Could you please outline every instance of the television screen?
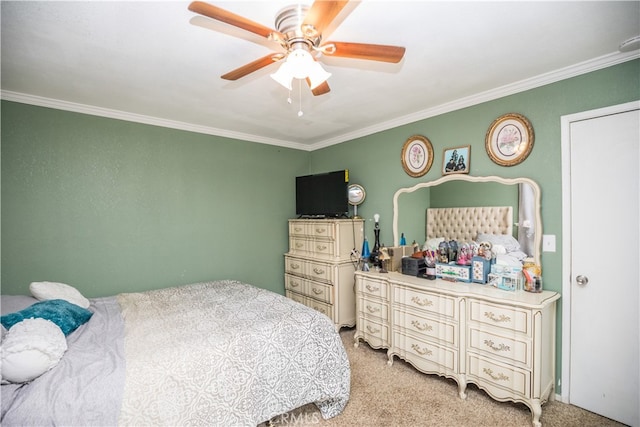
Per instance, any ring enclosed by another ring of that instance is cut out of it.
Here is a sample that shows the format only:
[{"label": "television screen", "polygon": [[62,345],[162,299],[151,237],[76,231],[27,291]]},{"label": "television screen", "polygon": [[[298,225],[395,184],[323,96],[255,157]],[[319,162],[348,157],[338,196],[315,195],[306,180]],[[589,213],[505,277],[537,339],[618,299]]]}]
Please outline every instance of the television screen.
[{"label": "television screen", "polygon": [[348,170],[341,170],[332,172],[302,176],[296,177],[296,214],[301,217],[321,217],[328,216],[335,217],[347,215],[349,210],[348,197]]}]

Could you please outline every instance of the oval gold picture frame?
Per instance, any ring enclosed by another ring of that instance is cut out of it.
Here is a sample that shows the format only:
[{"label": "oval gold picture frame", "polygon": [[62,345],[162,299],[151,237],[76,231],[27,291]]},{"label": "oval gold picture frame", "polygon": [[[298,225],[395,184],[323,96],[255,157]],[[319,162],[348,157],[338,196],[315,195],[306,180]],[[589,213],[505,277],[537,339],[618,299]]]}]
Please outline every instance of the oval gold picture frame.
[{"label": "oval gold picture frame", "polygon": [[485,143],[486,151],[493,162],[502,166],[514,166],[524,161],[528,156],[532,150],[534,143],[534,134],[533,129],[529,121],[525,116],[515,113],[509,113],[499,117],[493,121],[486,134]]},{"label": "oval gold picture frame", "polygon": [[402,148],[401,157],[402,165],[406,173],[413,177],[419,177],[425,175],[429,170],[433,163],[433,147],[430,141],[426,137],[419,135],[414,135],[407,139]]}]

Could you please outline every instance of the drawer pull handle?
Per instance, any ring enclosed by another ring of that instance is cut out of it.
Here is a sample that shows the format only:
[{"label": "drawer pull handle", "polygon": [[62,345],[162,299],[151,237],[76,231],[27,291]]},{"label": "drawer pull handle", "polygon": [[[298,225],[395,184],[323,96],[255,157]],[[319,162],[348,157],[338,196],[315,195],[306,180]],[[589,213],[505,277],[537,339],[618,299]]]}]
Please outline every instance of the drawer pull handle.
[{"label": "drawer pull handle", "polygon": [[325,251],[327,250],[327,246],[325,245],[317,245],[316,248],[317,251]]},{"label": "drawer pull handle", "polygon": [[417,330],[424,331],[432,331],[433,329],[433,327],[427,323],[426,322],[423,324],[416,320],[415,320],[411,322],[412,326],[414,326]]},{"label": "drawer pull handle", "polygon": [[377,292],[381,289],[378,287],[374,287],[368,284],[367,283],[366,288],[369,292]]},{"label": "drawer pull handle", "polygon": [[502,343],[498,345],[499,346],[494,345],[494,342],[490,340],[484,340],[484,344],[490,348],[495,351],[507,351],[507,352],[511,351],[509,346],[506,345]]},{"label": "drawer pull handle", "polygon": [[380,310],[380,308],[378,307],[372,307],[369,305],[366,307],[369,312],[372,313],[379,312]]},{"label": "drawer pull handle", "polygon": [[290,264],[291,268],[295,270],[295,269],[299,269],[300,267],[300,265],[298,264]]},{"label": "drawer pull handle", "polygon": [[427,348],[421,348],[416,344],[412,344],[412,349],[417,353],[423,356],[427,355],[430,356],[432,355],[432,351]]},{"label": "drawer pull handle", "polygon": [[320,307],[314,307],[316,311],[318,311],[326,315],[326,312],[324,308]]},{"label": "drawer pull handle", "polygon": [[487,368],[483,368],[483,372],[489,376],[493,379],[497,381],[508,381],[509,377],[501,373],[494,375],[492,370]]},{"label": "drawer pull handle", "polygon": [[311,290],[315,293],[313,294],[320,295],[324,293],[325,292],[321,289],[314,288]]},{"label": "drawer pull handle", "polygon": [[367,330],[369,333],[376,334],[380,332],[380,329],[374,328],[370,327],[372,326],[367,325]]},{"label": "drawer pull handle", "polygon": [[433,301],[430,300],[426,298],[422,300],[419,298],[415,296],[411,299],[411,301],[420,306],[433,306]]},{"label": "drawer pull handle", "polygon": [[297,242],[295,246],[297,247],[295,248],[301,248],[305,245],[303,243]]},{"label": "drawer pull handle", "polygon": [[326,234],[326,228],[316,228],[315,230],[317,234]]},{"label": "drawer pull handle", "polygon": [[320,268],[317,268],[317,267],[313,269],[314,273],[318,274],[316,275],[321,275],[325,273],[325,270]]},{"label": "drawer pull handle", "polygon": [[511,318],[508,316],[504,315],[496,316],[494,313],[490,312],[485,312],[484,315],[491,320],[498,323],[503,322],[510,322]]},{"label": "drawer pull handle", "polygon": [[290,281],[290,286],[293,287],[298,287],[299,285],[300,284],[294,281]]},{"label": "drawer pull handle", "polygon": [[302,228],[297,227],[293,229],[295,230],[293,231],[298,232],[300,232],[304,229]]}]

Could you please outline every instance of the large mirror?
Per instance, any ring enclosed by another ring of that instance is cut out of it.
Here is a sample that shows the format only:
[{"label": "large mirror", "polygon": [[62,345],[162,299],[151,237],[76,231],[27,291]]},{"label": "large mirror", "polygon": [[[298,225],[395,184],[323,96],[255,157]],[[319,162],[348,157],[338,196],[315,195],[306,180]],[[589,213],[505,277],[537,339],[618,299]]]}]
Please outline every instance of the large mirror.
[{"label": "large mirror", "polygon": [[404,234],[408,242],[415,241],[421,244],[426,240],[426,208],[493,206],[513,206],[513,236],[520,242],[522,250],[532,257],[538,265],[541,265],[540,255],[542,236],[542,224],[540,210],[541,191],[537,183],[529,178],[503,178],[495,176],[472,176],[461,174],[457,175],[448,175],[434,181],[419,183],[411,187],[399,189],[393,196],[393,230],[394,246],[399,245],[400,235]]}]

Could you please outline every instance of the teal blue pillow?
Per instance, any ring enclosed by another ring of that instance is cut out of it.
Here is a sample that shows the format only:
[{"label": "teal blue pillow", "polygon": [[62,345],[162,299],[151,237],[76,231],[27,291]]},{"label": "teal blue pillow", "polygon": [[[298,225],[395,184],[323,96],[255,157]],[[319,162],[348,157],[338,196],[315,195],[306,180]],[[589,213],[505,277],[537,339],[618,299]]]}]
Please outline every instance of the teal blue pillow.
[{"label": "teal blue pillow", "polygon": [[38,302],[20,311],[2,316],[0,320],[3,326],[7,329],[23,320],[33,318],[42,318],[51,321],[60,327],[65,336],[68,335],[90,319],[93,313],[86,309],[62,299],[55,299]]}]

